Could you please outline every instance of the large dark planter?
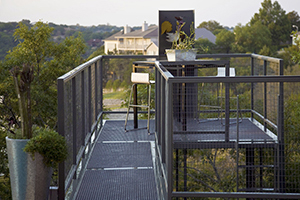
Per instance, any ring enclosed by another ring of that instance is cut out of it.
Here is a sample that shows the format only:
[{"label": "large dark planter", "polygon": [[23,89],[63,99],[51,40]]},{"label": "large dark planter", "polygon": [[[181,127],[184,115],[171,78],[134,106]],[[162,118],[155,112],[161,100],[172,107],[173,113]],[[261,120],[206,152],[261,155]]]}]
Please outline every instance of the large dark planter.
[{"label": "large dark planter", "polygon": [[33,161],[30,155],[23,151],[25,146],[29,140],[15,139],[6,138],[7,151],[8,155],[11,186],[13,200],[47,200],[49,194],[49,190],[52,172],[52,168],[46,167],[43,163],[43,158],[40,154],[36,153]]}]

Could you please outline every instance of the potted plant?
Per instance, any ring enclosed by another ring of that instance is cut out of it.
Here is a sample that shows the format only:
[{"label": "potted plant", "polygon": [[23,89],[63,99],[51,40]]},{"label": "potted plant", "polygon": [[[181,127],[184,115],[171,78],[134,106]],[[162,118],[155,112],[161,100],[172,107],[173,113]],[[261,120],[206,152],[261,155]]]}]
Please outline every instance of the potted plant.
[{"label": "potted plant", "polygon": [[10,130],[11,134],[6,139],[11,185],[13,199],[47,199],[48,197],[52,172],[51,168],[55,166],[60,162],[64,161],[67,157],[67,145],[65,139],[56,132],[47,128],[32,127],[31,102],[30,88],[33,80],[33,67],[25,64],[21,67],[15,67],[11,70],[18,99],[19,108],[21,123],[21,129],[14,130]]},{"label": "potted plant", "polygon": [[165,49],[168,60],[169,61],[180,61],[195,60],[196,56],[196,51],[197,50],[193,49],[195,42],[195,32],[194,25],[195,24],[191,23],[190,28],[190,33],[189,35],[185,33],[182,29],[182,27],[187,23],[185,22],[184,22],[182,17],[175,17],[177,21],[176,22],[176,29],[174,33],[170,32],[172,29],[172,25],[170,22],[166,21],[162,23],[162,30],[166,32],[167,36],[166,35],[167,41],[172,43],[172,45],[171,49]]}]

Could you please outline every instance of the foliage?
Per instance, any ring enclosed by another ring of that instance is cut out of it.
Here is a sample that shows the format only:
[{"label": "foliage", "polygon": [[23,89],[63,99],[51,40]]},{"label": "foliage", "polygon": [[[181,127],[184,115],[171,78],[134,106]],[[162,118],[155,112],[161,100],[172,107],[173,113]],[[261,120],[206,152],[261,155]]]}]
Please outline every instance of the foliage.
[{"label": "foliage", "polygon": [[300,17],[296,11],[292,11],[288,13],[287,16],[288,18],[291,23],[291,25],[296,25],[294,26],[300,27]]},{"label": "foliage", "polygon": [[34,160],[35,153],[40,153],[43,157],[44,164],[49,167],[55,167],[59,164],[58,163],[62,162],[67,158],[68,152],[67,145],[64,137],[60,135],[55,131],[52,130],[48,128],[35,127],[34,132],[36,132],[36,136],[30,139],[26,145],[24,149],[25,152],[30,153]]},{"label": "foliage", "polygon": [[290,48],[291,52],[290,50],[292,61],[293,59],[293,62],[300,64],[300,38],[298,34],[298,32],[294,31],[292,32],[293,38],[293,40],[295,45],[294,45]]},{"label": "foliage", "polygon": [[186,22],[182,23],[177,22],[177,25],[180,26],[179,30],[179,35],[178,40],[173,40],[172,45],[172,49],[187,50],[193,49],[194,48],[195,40],[195,33],[194,24],[193,22],[190,26],[190,35],[188,35],[183,31],[180,29],[186,24],[184,23]]},{"label": "foliage", "polygon": [[121,81],[118,79],[114,81],[113,84],[113,90],[116,91],[117,91],[117,90],[120,86],[121,85]]},{"label": "foliage", "polygon": [[[24,66],[29,66],[33,67],[33,80],[30,87],[31,87],[30,93],[32,100],[32,123],[42,126],[47,126],[55,128],[57,121],[57,78],[69,71],[83,62],[81,56],[85,49],[85,45],[80,34],[77,38],[72,36],[67,38],[59,44],[55,43],[51,40],[51,34],[53,30],[49,25],[42,22],[37,22],[34,26],[30,27],[21,22],[18,29],[16,29],[14,34],[15,38],[20,43],[11,51],[9,51],[4,62],[0,66],[0,83],[0,96],[4,96],[5,100],[4,104],[0,105],[1,111],[1,118],[6,120],[7,119],[13,118],[13,122],[18,126],[19,123],[20,109],[16,106],[18,101],[14,86],[14,82],[12,77],[10,74],[10,70],[14,68],[17,76],[18,69],[14,67],[17,66],[21,72]],[[8,121],[2,121],[9,129]]]},{"label": "foliage", "polygon": [[111,80],[108,80],[105,86],[106,89],[112,89],[113,85],[113,80],[109,79]]},{"label": "foliage", "polygon": [[290,37],[291,27],[291,23],[286,13],[281,7],[277,1],[276,0],[273,4],[271,0],[265,0],[261,3],[262,7],[262,8],[259,9],[259,13],[255,13],[250,22],[251,26],[260,21],[263,26],[267,27],[271,34],[272,44],[273,45],[277,46],[281,43],[285,43],[285,42],[289,41]]},{"label": "foliage", "polygon": [[205,21],[200,24],[197,28],[205,28],[210,31],[215,35],[216,35],[223,29],[224,29],[222,25],[216,21],[212,20],[208,21],[207,22]]},{"label": "foliage", "polygon": [[300,183],[299,185],[300,154],[299,146],[300,136],[300,125],[299,121],[300,117],[300,94],[291,94],[287,100],[284,106],[285,112],[285,122],[284,126],[285,132],[285,145],[286,143],[285,152],[286,176],[287,192],[295,192],[299,193]]},{"label": "foliage", "polygon": [[[235,153],[230,149],[190,149],[188,150],[182,150],[177,152],[179,156],[178,163],[174,162],[175,165],[179,164],[178,165],[179,188],[177,189],[180,191],[184,191],[184,183],[183,179],[184,169],[184,154],[186,154],[187,166],[187,191],[191,191],[222,192],[231,192],[235,191],[236,185],[236,180],[235,159]],[[174,168],[176,169],[176,165]],[[173,182],[176,183],[176,181]]]},{"label": "foliage", "polygon": [[199,39],[195,40],[195,49],[197,49],[197,54],[201,54],[214,53],[215,48],[215,44],[211,42],[206,38],[197,38]]},{"label": "foliage", "polygon": [[297,63],[295,62],[294,62],[292,58],[293,54],[299,50],[296,45],[290,45],[289,47],[282,49],[284,50],[280,53],[279,53],[278,57],[282,59],[283,59],[284,68],[288,68],[288,66],[293,66]]},{"label": "foliage", "polygon": [[218,50],[223,53],[228,53],[232,52],[233,46],[235,40],[235,36],[232,32],[225,29],[222,29],[216,36],[216,45],[218,46]]},{"label": "foliage", "polygon": [[8,163],[8,159],[6,151],[6,140],[5,142],[6,132],[2,129],[0,127],[0,199],[11,199],[10,183],[9,174]]},{"label": "foliage", "polygon": [[87,59],[88,60],[90,60],[95,57],[99,55],[105,55],[104,50],[104,46],[102,46],[99,48],[90,55]]},{"label": "foliage", "polygon": [[[122,29],[122,27],[113,26],[108,24],[107,25],[89,26],[90,27],[80,26],[58,25],[53,23],[49,23],[49,27],[53,29],[51,36],[51,41],[54,41],[56,43],[61,43],[65,38],[73,36],[73,37],[77,38],[79,34],[81,34],[85,44],[87,45],[86,52],[83,56],[83,58],[87,58],[94,52],[96,48],[100,48],[101,43],[97,43],[97,46],[90,46],[88,41],[95,39],[102,40],[114,34]],[[8,51],[13,49],[17,45],[19,41],[14,39],[13,34],[18,24],[17,22],[7,22],[9,23],[0,22],[0,60],[3,60],[7,54]],[[33,26],[29,20],[23,20],[20,22],[30,28]]]},{"label": "foliage", "polygon": [[271,46],[271,34],[267,27],[263,26],[261,22],[259,21],[254,24],[250,26],[250,23],[245,26],[240,25],[236,26],[234,30],[235,34],[235,43],[234,50],[235,52],[244,53],[248,52],[255,53],[259,53],[260,50],[265,46]]},{"label": "foliage", "polygon": [[127,88],[128,86],[127,81],[123,80],[121,83],[120,88]]}]

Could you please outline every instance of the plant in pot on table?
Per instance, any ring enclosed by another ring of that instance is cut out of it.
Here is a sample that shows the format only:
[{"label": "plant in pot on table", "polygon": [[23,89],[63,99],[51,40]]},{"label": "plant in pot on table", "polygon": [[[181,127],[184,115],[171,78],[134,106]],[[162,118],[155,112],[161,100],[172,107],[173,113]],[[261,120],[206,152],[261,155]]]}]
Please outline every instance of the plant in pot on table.
[{"label": "plant in pot on table", "polygon": [[182,17],[175,17],[177,21],[176,22],[176,28],[174,33],[170,32],[172,31],[172,24],[168,21],[164,21],[161,26],[162,32],[163,33],[161,34],[166,33],[166,39],[167,41],[172,43],[172,45],[171,49],[167,49],[165,50],[169,61],[180,61],[195,60],[196,56],[196,51],[197,50],[193,49],[195,42],[195,34],[194,23],[191,23],[190,28],[190,33],[189,35],[185,33],[182,29],[186,22],[184,22]]},{"label": "plant in pot on table", "polygon": [[35,126],[32,126],[31,105],[31,84],[34,78],[33,67],[29,65],[25,64],[21,67],[15,67],[11,70],[18,99],[19,108],[21,123],[21,129],[10,130],[11,134],[6,138],[11,184],[13,199],[47,199],[48,197],[52,171],[52,167],[56,167],[58,163],[64,161],[67,157],[67,145],[65,139],[56,132],[48,128],[43,128]]}]

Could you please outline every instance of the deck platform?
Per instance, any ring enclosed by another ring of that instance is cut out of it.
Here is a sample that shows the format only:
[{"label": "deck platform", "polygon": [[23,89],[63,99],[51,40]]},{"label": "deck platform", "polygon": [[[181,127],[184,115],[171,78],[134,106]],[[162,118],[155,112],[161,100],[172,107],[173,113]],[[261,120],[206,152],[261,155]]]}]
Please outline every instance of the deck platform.
[{"label": "deck platform", "polygon": [[[112,199],[117,200],[131,200],[136,199],[153,200],[158,199],[156,182],[154,172],[154,168],[155,166],[153,162],[154,158],[154,135],[148,135],[147,130],[146,129],[134,130],[127,132],[124,131],[124,120],[116,120],[114,121],[106,121],[93,149],[86,168],[78,190],[75,199],[80,200]],[[145,127],[147,121],[139,120],[140,127]],[[154,129],[154,122],[151,122],[151,129]],[[130,121],[128,129],[131,123]]]},{"label": "deck platform", "polygon": [[195,119],[188,119],[185,126],[186,130],[182,131],[183,124],[174,120],[174,149],[191,148],[198,148],[202,149],[211,148],[234,148],[238,137],[239,145],[241,147],[245,147],[250,146],[255,148],[261,146],[261,147],[272,148],[278,143],[277,137],[274,133],[269,130],[264,131],[264,126],[255,120],[251,120],[250,118],[244,118],[239,120],[238,127],[237,129],[237,119],[230,119],[229,132],[228,137],[229,141],[227,143],[225,140],[225,129],[224,120],[218,119],[210,119],[202,121]]}]

